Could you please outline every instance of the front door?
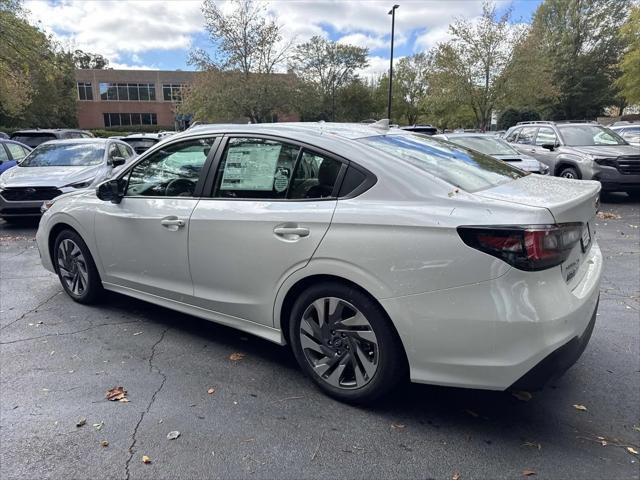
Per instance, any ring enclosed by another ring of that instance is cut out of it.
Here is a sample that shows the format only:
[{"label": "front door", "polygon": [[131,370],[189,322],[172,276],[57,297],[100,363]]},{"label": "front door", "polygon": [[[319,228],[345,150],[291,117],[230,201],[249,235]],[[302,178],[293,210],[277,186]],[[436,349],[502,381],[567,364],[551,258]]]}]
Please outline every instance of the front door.
[{"label": "front door", "polygon": [[337,203],[335,186],[343,164],[339,160],[284,142],[263,138],[230,138],[219,160],[211,197],[201,199],[190,219],[189,258],[196,302],[203,308],[272,327],[274,298],[280,285],[290,274],[306,265],[319,245],[328,228]]},{"label": "front door", "polygon": [[545,148],[541,145],[559,145],[559,141],[554,130],[550,127],[540,127],[537,133],[534,148],[532,155],[539,161],[549,167],[551,176],[555,174],[556,159],[558,155],[557,149],[551,150]]},{"label": "front door", "polygon": [[189,272],[187,244],[190,217],[197,203],[204,180],[205,165],[215,142],[215,137],[183,141],[168,145],[135,164],[124,176],[128,181],[123,200],[118,204],[105,202],[99,206],[95,219],[95,235],[100,259],[104,270],[102,281],[185,302],[194,293]]}]

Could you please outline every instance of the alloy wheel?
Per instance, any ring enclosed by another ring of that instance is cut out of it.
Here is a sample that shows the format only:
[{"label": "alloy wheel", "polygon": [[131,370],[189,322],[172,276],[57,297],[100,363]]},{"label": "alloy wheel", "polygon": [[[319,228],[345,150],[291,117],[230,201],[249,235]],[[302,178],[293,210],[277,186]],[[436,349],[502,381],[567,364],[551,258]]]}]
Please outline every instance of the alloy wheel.
[{"label": "alloy wheel", "polygon": [[575,175],[570,171],[565,171],[564,173],[563,171],[562,177],[569,179],[575,179]]},{"label": "alloy wheel", "polygon": [[86,260],[77,244],[72,240],[67,238],[61,241],[58,247],[57,263],[61,278],[68,290],[78,296],[82,295],[86,290],[88,283],[88,272]]},{"label": "alloy wheel", "polygon": [[354,389],[362,387],[370,382],[378,369],[379,359],[378,341],[371,325],[365,316],[351,303],[336,297],[323,297],[312,302],[303,313],[299,333],[300,343],[306,359],[316,374],[331,386],[343,389]]}]

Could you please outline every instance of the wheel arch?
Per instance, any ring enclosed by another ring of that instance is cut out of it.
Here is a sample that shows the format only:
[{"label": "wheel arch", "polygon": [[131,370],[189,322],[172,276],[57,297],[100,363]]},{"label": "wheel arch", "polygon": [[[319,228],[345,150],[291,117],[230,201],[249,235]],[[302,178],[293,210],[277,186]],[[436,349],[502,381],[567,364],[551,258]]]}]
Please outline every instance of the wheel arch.
[{"label": "wheel arch", "polygon": [[275,319],[280,323],[275,325],[281,330],[284,339],[286,343],[290,343],[289,338],[289,326],[291,310],[299,294],[313,285],[323,282],[332,282],[341,284],[349,288],[356,289],[368,297],[380,310],[386,318],[392,330],[396,336],[401,346],[404,360],[408,366],[408,357],[406,352],[406,348],[396,327],[389,314],[380,302],[369,291],[353,281],[338,275],[319,273],[303,277],[299,279],[292,285],[288,289],[282,300],[280,308]]},{"label": "wheel arch", "polygon": [[574,168],[577,172],[580,179],[582,178],[582,172],[578,164],[575,160],[566,158],[560,158],[556,163],[554,171],[554,176],[559,176],[560,173],[564,168],[569,167]]},{"label": "wheel arch", "polygon": [[55,242],[60,233],[65,230],[70,230],[77,234],[84,242],[92,257],[100,278],[101,278],[101,273],[98,264],[97,258],[90,243],[80,229],[77,228],[69,222],[62,220],[52,226],[49,230],[47,241],[48,252],[53,266],[57,273],[56,263],[54,259],[54,252]]}]

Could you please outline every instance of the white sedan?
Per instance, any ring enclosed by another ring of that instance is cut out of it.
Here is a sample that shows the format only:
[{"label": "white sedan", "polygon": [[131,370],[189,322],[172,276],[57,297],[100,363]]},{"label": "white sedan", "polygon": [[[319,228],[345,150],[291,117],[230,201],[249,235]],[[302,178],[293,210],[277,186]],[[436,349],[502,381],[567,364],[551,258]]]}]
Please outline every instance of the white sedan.
[{"label": "white sedan", "polygon": [[380,397],[408,378],[415,382],[486,389],[534,388],[571,367],[583,351],[594,328],[603,260],[592,231],[600,187],[598,182],[569,180],[529,174],[487,156],[428,137],[379,124],[290,123],[286,124],[198,126],[156,145],[96,189],[64,195],[47,203],[36,238],[45,268],[57,273],[66,292],[75,302],[96,302],[104,288],[240,329],[283,345],[290,345],[302,369],[327,393],[343,401],[364,402]]}]

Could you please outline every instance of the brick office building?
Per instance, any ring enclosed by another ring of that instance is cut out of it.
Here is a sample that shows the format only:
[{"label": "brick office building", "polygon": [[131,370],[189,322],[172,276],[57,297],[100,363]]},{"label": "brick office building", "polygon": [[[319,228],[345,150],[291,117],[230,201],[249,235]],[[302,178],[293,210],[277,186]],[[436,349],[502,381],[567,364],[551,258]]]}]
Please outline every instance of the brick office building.
[{"label": "brick office building", "polygon": [[192,83],[196,72],[178,71],[119,70],[106,69],[102,70],[84,69],[76,71],[78,103],[77,111],[79,128],[85,129],[102,128],[121,126],[157,125],[159,129],[165,128],[172,129],[186,126],[178,124],[183,119],[175,114],[176,103],[180,101],[181,88]]}]

